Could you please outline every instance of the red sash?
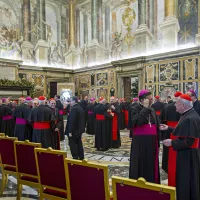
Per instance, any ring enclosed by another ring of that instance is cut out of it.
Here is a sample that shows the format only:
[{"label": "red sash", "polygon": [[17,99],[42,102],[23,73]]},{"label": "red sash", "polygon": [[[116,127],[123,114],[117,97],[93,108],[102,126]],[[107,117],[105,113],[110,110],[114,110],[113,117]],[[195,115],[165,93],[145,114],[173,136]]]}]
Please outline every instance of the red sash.
[{"label": "red sash", "polygon": [[162,111],[156,111],[156,115],[160,116],[161,112]]},{"label": "red sash", "polygon": [[105,119],[104,115],[96,114],[96,120],[105,120]]},{"label": "red sash", "polygon": [[113,140],[117,140],[119,138],[117,138],[118,124],[118,117],[115,113],[112,120],[112,138]]},{"label": "red sash", "polygon": [[126,110],[124,110],[125,116],[125,125],[128,126],[128,111]]},{"label": "red sash", "polygon": [[50,122],[34,122],[34,124],[33,128],[36,129],[49,129],[50,127]]}]

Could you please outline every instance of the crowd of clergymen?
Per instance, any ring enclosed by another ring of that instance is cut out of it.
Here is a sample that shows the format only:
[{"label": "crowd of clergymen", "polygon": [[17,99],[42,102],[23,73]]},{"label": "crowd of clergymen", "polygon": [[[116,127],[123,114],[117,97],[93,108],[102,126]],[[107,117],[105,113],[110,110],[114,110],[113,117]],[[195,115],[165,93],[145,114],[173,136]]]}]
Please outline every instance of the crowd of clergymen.
[{"label": "crowd of clergymen", "polygon": [[[29,97],[19,99],[19,105],[16,106],[15,102],[11,102],[8,98],[2,98],[0,108],[0,132],[4,133],[10,137],[15,136],[21,141],[27,140],[39,143],[41,143],[43,148],[51,147],[54,149],[60,149],[60,141],[64,140],[66,135],[68,136],[70,149],[74,159],[84,159],[84,150],[81,137],[84,132],[95,136],[95,148],[100,151],[105,151],[111,148],[119,148],[121,145],[120,131],[126,128],[130,130],[130,137],[132,139],[129,177],[135,179],[143,177],[149,182],[160,183],[159,162],[159,151],[160,141],[163,140],[163,151],[162,168],[168,174],[169,182],[169,186],[176,186],[177,190],[177,199],[182,200],[183,195],[185,200],[199,200],[199,190],[194,189],[199,185],[200,178],[191,181],[192,176],[200,177],[199,171],[200,163],[199,157],[195,155],[199,143],[200,128],[197,126],[200,122],[200,104],[194,91],[190,90],[186,95],[176,91],[174,98],[180,100],[176,102],[168,95],[166,102],[162,102],[159,96],[152,97],[151,93],[147,90],[142,90],[135,99],[130,103],[124,99],[118,99],[114,97],[110,97],[109,104],[104,97],[98,99],[98,103],[93,97],[89,101],[87,96],[81,101],[76,97],[72,97],[66,105],[62,103],[58,94],[52,99],[48,100],[43,96],[33,99]],[[67,115],[67,123],[65,129],[63,115]],[[183,151],[184,157],[188,159],[182,159],[180,155]],[[187,176],[184,181],[183,175],[189,171]],[[196,187],[191,188],[191,184],[196,185]],[[191,198],[191,191],[195,197]],[[183,194],[180,192],[186,187]],[[180,165],[182,170],[180,173]]]}]

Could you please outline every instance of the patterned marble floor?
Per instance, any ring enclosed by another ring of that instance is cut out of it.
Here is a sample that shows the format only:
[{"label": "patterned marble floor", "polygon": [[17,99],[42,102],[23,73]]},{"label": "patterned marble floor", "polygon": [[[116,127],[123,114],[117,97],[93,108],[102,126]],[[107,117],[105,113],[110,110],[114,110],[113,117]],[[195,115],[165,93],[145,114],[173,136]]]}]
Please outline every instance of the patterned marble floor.
[{"label": "patterned marble floor", "polygon": [[[108,165],[109,171],[110,185],[111,187],[111,178],[113,175],[118,176],[124,177],[128,177],[129,173],[129,163],[130,149],[131,141],[129,138],[129,132],[127,131],[121,131],[121,136],[122,146],[118,149],[111,149],[107,151],[103,152],[101,151],[97,151],[94,147],[94,136],[90,136],[86,134],[83,135],[83,141],[85,154],[85,158],[90,161],[93,162],[103,163]],[[17,181],[15,177],[10,176],[8,184],[4,193],[3,198],[0,198],[1,199],[6,200],[10,200],[15,199],[16,195]],[[22,200],[31,199],[38,199],[38,195],[36,190],[32,188],[24,186],[22,196]],[[64,142],[61,142],[61,149],[67,151],[67,156],[71,158],[70,148],[69,150],[68,142],[67,137]],[[160,169],[161,177],[161,183],[163,184],[167,184],[167,175],[164,173],[162,169]],[[161,164],[162,153],[162,149],[161,148],[159,159],[160,159],[160,166]],[[1,173],[0,175],[0,181],[1,179]]]}]

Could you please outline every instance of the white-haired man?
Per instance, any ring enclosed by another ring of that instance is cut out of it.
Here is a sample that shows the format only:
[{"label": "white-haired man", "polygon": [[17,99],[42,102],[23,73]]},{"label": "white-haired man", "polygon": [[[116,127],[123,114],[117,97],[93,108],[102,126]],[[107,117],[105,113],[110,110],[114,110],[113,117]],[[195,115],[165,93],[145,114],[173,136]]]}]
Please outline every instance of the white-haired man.
[{"label": "white-haired man", "polygon": [[37,143],[41,143],[43,148],[53,147],[52,146],[52,138],[50,122],[55,121],[55,117],[51,109],[45,106],[45,103],[46,99],[44,96],[40,96],[39,99],[39,106],[32,109],[32,110],[29,117],[29,122],[30,120],[33,124],[33,136],[32,141]]},{"label": "white-haired man", "polygon": [[[178,124],[175,129],[163,124],[159,126],[161,130],[169,130],[175,138],[171,139],[167,139],[163,141],[164,145],[168,147],[173,148],[177,152],[176,161],[176,180],[175,180],[177,196],[177,200],[199,200],[200,198],[200,157],[199,153],[198,146],[200,135],[200,118],[196,111],[193,109],[192,100],[190,96],[186,94],[182,94],[177,100],[176,105],[176,111],[181,114],[181,117]],[[169,162],[173,162],[170,159]]]}]

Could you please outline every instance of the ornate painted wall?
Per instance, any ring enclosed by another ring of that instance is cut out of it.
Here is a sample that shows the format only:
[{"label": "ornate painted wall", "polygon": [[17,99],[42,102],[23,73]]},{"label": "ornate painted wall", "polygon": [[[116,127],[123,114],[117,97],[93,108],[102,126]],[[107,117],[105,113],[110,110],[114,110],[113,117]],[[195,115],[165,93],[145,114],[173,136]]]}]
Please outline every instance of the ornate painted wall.
[{"label": "ornate painted wall", "polygon": [[107,99],[111,96],[113,96],[117,94],[116,80],[116,76],[115,69],[113,68],[106,68],[108,69],[103,68],[105,69],[93,70],[85,72],[78,72],[74,75],[75,89],[75,93],[78,97],[82,99],[84,96],[88,96],[90,98],[92,97],[97,98],[104,97]]}]

